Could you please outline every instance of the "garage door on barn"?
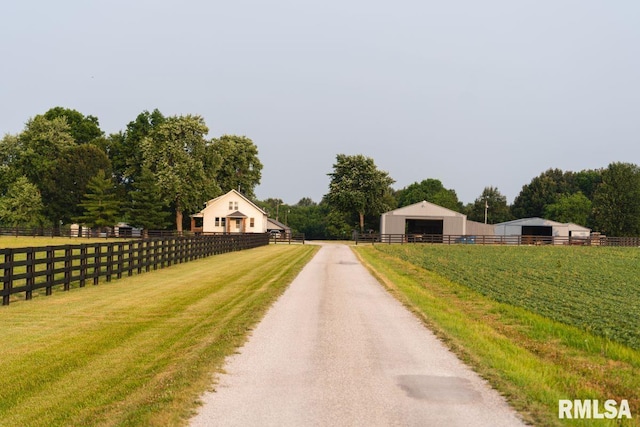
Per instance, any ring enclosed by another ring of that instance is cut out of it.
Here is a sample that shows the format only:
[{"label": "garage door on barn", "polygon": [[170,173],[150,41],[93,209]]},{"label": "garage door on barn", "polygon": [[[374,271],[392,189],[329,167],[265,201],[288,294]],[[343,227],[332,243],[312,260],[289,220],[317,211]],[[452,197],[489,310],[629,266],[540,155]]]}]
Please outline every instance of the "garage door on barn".
[{"label": "garage door on barn", "polygon": [[466,215],[448,209],[426,201],[399,208],[381,215],[381,234],[386,235],[424,235],[435,236],[450,235],[461,236],[466,234]]}]

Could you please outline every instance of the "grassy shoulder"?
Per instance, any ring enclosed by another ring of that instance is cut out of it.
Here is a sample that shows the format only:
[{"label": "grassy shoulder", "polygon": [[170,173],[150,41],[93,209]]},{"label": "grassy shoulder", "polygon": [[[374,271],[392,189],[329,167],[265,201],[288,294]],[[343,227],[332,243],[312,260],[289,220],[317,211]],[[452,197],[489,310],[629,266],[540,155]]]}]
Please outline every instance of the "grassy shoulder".
[{"label": "grassy shoulder", "polygon": [[0,391],[0,425],[54,426],[59,425],[110,425],[127,426],[182,425],[195,410],[200,394],[211,386],[212,377],[221,369],[225,356],[233,353],[245,340],[250,330],[318,249],[310,245],[271,245],[265,247],[215,256],[132,277],[27,302],[18,302],[0,309],[0,321],[3,326],[3,344],[0,350]]},{"label": "grassy shoulder", "polygon": [[[640,352],[636,350],[506,303],[501,303],[412,263],[378,250],[373,246],[359,246],[354,249],[362,261],[388,290],[413,311],[463,360],[471,366],[503,394],[524,418],[535,425],[570,425],[574,426],[593,425],[640,425]],[[633,416],[632,420],[558,420],[558,403],[559,399],[598,399],[602,402],[608,399],[628,399]]]}]

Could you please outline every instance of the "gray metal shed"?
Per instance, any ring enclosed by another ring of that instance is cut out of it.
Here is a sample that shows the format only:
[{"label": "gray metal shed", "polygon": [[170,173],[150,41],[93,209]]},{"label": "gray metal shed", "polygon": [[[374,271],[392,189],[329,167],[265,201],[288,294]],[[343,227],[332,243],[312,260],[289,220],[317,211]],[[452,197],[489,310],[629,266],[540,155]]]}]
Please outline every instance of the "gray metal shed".
[{"label": "gray metal shed", "polygon": [[591,229],[572,223],[562,223],[537,217],[526,218],[500,223],[495,225],[495,235],[500,236],[528,236],[558,238],[573,238],[586,239],[590,237]]},{"label": "gray metal shed", "polygon": [[465,235],[467,223],[466,215],[451,210],[426,201],[423,201],[418,203],[393,210],[385,213],[381,215],[381,234],[413,234],[436,235]]}]

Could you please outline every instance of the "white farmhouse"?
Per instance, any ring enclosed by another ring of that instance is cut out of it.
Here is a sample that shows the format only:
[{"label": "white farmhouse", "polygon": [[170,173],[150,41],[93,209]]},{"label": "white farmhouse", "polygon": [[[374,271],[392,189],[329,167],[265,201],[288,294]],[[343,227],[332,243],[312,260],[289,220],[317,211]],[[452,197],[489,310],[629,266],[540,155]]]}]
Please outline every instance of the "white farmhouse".
[{"label": "white farmhouse", "polygon": [[205,207],[202,211],[191,216],[191,232],[214,233],[266,233],[268,221],[267,213],[256,205],[243,195],[236,190],[232,190],[223,195],[206,202]]}]

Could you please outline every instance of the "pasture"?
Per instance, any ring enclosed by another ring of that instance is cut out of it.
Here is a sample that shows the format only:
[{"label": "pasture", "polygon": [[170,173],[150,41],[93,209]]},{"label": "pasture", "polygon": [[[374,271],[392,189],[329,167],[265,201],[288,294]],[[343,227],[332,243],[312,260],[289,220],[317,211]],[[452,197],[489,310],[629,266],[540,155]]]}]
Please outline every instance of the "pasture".
[{"label": "pasture", "polygon": [[639,341],[640,295],[638,267],[640,252],[637,248],[562,247],[525,247],[414,245],[380,245],[353,248],[368,267],[386,287],[411,309],[455,352],[503,393],[526,419],[537,425],[565,425],[558,418],[558,399],[627,399],[634,415],[631,420],[572,420],[569,425],[640,425],[640,360]]},{"label": "pasture", "polygon": [[74,245],[98,242],[122,241],[122,239],[90,238],[72,237],[50,237],[36,236],[32,237],[22,236],[17,237],[11,236],[0,236],[0,249],[9,248],[39,247],[61,245]]},{"label": "pasture", "polygon": [[233,353],[268,308],[311,257],[317,248],[309,245],[270,245],[254,249],[213,256],[166,269],[121,279],[110,283],[62,292],[29,301],[18,301],[0,309],[3,336],[0,351],[0,369],[3,373],[0,383],[0,425],[54,426],[59,425],[146,425],[181,425],[192,414],[201,393],[209,387],[213,376],[221,367],[225,357]]}]

